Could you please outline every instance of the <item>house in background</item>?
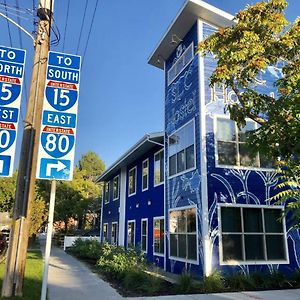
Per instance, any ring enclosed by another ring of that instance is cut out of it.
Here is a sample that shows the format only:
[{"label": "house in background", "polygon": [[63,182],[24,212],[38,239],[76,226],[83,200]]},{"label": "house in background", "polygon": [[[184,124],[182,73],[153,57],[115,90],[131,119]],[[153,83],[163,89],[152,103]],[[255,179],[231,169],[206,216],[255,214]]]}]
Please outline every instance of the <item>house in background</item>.
[{"label": "house in background", "polygon": [[[235,94],[222,86],[210,88],[209,78],[216,65],[215,59],[209,55],[203,57],[196,53],[198,43],[220,28],[233,25],[232,16],[202,1],[196,0],[188,0],[184,5],[150,57],[148,63],[163,70],[165,75],[165,121],[164,136],[160,134],[160,141],[151,150],[142,151],[144,143],[151,143],[145,137],[102,175],[99,180],[109,182],[105,189],[110,196],[114,192],[114,177],[119,176],[121,195],[119,201],[105,198],[102,213],[102,238],[111,242],[112,236],[111,230],[112,224],[118,222],[119,244],[126,246],[140,245],[150,260],[155,260],[154,251],[159,259],[159,265],[171,272],[179,273],[186,268],[196,276],[208,275],[217,269],[225,273],[240,270],[246,272],[272,270],[288,271],[300,267],[299,231],[290,227],[285,220],[278,222],[285,207],[272,204],[269,199],[273,195],[277,180],[272,164],[258,153],[255,157],[251,156],[245,144],[245,135],[247,131],[255,129],[257,125],[249,119],[245,128],[240,130],[224,111],[224,102],[229,101],[237,101]],[[151,185],[151,178],[156,161],[155,154],[162,150],[164,165],[164,184],[158,187]],[[273,93],[273,82],[277,79],[271,69],[267,69],[257,83],[261,93]],[[149,165],[149,183],[148,190],[142,191],[145,186],[143,175]]]}]

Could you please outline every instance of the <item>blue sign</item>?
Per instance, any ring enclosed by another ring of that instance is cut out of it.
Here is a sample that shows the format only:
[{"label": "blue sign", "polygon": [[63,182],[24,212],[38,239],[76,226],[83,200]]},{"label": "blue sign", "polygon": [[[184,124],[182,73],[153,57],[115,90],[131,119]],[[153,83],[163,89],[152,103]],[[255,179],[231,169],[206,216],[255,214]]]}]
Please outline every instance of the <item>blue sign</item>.
[{"label": "blue sign", "polygon": [[0,107],[0,122],[11,122],[16,123],[18,121],[19,109],[12,107],[8,107],[8,108],[1,106]]},{"label": "blue sign", "polygon": [[11,156],[8,156],[0,155],[0,176],[9,176],[11,161]]},{"label": "blue sign", "polygon": [[57,126],[69,128],[75,128],[76,126],[76,122],[77,116],[76,114],[68,113],[64,113],[52,111],[45,110],[44,112],[43,110],[42,123],[44,125]]},{"label": "blue sign", "polygon": [[39,178],[48,179],[54,179],[65,180],[70,178],[70,173],[71,161],[69,160],[53,159],[45,158],[41,158]]},{"label": "blue sign", "polygon": [[24,64],[25,60],[25,50],[11,48],[0,46],[0,61],[10,61],[16,63]]},{"label": "blue sign", "polygon": [[0,105],[6,105],[10,104],[16,100],[20,95],[21,93],[21,86],[18,82],[17,84],[13,83],[1,82],[1,77],[0,80]]},{"label": "blue sign", "polygon": [[48,179],[71,180],[73,175],[73,171],[75,147],[75,136],[76,132],[79,86],[81,57],[67,54],[50,51],[48,56],[47,79],[45,91],[42,119],[42,130],[40,136],[40,143],[38,159],[37,177],[41,179]]}]

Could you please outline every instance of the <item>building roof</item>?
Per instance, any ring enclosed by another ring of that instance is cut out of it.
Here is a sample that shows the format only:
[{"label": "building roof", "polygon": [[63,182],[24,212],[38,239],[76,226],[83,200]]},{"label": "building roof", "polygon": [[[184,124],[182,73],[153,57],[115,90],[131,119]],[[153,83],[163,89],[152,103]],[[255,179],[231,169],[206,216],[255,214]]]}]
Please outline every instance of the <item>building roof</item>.
[{"label": "building roof", "polygon": [[174,36],[177,40],[182,40],[191,28],[194,23],[199,19],[201,19],[217,27],[228,27],[232,25],[234,16],[223,11],[201,0],[187,0],[171,24],[153,52],[148,59],[148,63],[152,65],[161,69],[164,69],[164,61],[168,59],[171,54],[178,45],[174,40]]},{"label": "building roof", "polygon": [[130,165],[132,163],[140,157],[152,149],[156,145],[161,145],[163,148],[164,138],[164,132],[159,132],[155,133],[151,133],[144,136],[134,145],[123,155],[115,162],[102,174],[97,178],[96,182],[105,181],[109,179],[117,173],[120,168]]}]

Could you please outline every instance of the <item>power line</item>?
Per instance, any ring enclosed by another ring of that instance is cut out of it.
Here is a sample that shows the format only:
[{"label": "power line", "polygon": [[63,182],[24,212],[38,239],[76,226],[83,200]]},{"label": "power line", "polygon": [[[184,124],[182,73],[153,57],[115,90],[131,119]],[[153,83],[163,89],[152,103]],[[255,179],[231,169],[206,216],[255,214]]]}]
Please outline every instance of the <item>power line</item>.
[{"label": "power line", "polygon": [[[12,46],[12,40],[10,26],[8,19],[6,19],[7,23],[9,37],[10,43],[11,48]],[[5,11],[6,15],[6,17],[7,15],[8,17],[7,12],[6,0],[4,0],[5,7],[6,13]]]},{"label": "power line", "polygon": [[65,25],[64,34],[63,43],[62,52],[64,52],[65,41],[66,37],[67,26],[68,22],[69,12],[70,4],[70,0],[68,0],[67,10],[66,21]]},{"label": "power line", "polygon": [[88,0],[86,0],[85,9],[84,8],[84,13],[83,17],[80,31],[79,38],[77,46],[76,54],[78,54],[79,47],[81,39],[83,29],[85,21],[86,13],[88,4]]},{"label": "power line", "polygon": [[99,0],[96,0],[96,2],[93,14],[91,23],[89,31],[87,40],[86,45],[82,58],[82,67],[83,65],[83,64],[86,53],[88,46],[91,33],[94,21],[97,8]]}]

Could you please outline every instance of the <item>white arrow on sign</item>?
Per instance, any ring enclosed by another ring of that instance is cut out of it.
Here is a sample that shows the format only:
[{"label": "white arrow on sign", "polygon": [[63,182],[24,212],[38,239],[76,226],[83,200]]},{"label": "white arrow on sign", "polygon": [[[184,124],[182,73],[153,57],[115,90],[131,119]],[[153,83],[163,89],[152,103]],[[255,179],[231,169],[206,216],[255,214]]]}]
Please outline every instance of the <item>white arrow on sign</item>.
[{"label": "white arrow on sign", "polygon": [[51,171],[52,169],[56,169],[57,171],[58,172],[64,169],[65,167],[66,169],[66,165],[65,165],[60,161],[56,162],[58,163],[51,163],[47,164],[46,171],[46,176],[51,176]]}]

